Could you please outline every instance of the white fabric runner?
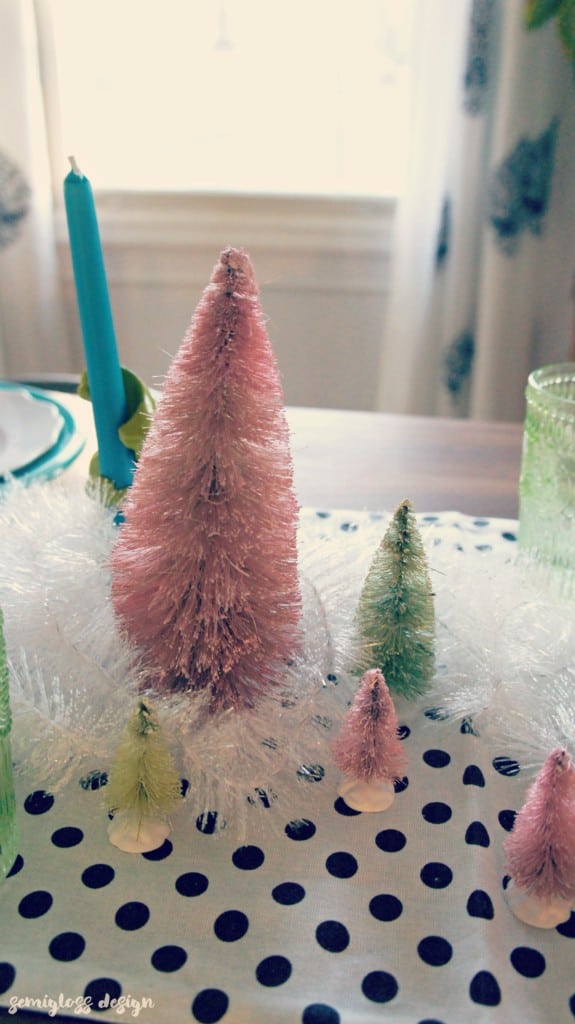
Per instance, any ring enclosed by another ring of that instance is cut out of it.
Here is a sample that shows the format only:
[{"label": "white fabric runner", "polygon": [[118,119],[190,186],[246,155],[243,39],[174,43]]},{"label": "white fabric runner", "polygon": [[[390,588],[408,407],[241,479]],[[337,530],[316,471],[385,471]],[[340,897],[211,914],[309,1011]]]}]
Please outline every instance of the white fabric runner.
[{"label": "white fabric runner", "polygon": [[[275,830],[250,834],[241,841],[226,828],[219,835],[201,830],[184,805],[174,818],[171,836],[156,855],[123,854],[108,842],[97,763],[93,779],[75,780],[52,798],[36,791],[34,780],[18,779],[21,855],[12,874],[0,888],[0,1007],[24,1014],[24,1007],[86,1019],[97,1013],[105,1019],[138,1018],[146,1024],[223,1021],[227,1024],[368,1024],[376,1021],[454,1024],[465,1022],[556,1024],[575,1018],[575,913],[565,925],[547,932],[520,924],[506,907],[502,885],[505,869],[502,844],[533,775],[523,770],[511,743],[494,748],[474,733],[473,720],[443,720],[404,702],[396,705],[409,760],[407,783],[399,787],[392,806],[381,814],[350,813],[337,797],[338,774],[331,764],[309,766],[308,779],[301,787],[300,825],[281,820]],[[490,558],[515,556],[516,523],[446,514],[419,518],[430,551],[448,548],[475,566]],[[385,518],[354,512],[305,510],[301,524],[312,545],[322,534],[354,561],[359,545],[371,550],[385,527]],[[306,802],[307,786],[316,789],[312,805]]]}]

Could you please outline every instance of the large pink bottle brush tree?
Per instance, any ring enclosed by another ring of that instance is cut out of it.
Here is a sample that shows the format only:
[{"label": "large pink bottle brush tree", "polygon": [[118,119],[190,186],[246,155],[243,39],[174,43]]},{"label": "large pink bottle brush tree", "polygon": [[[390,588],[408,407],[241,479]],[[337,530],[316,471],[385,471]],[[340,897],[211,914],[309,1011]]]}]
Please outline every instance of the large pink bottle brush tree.
[{"label": "large pink bottle brush tree", "polygon": [[179,350],[167,373],[161,399],[141,454],[135,478],[123,510],[125,519],[111,555],[112,595],[115,610],[131,642],[140,649],[151,688],[168,691],[205,691],[211,711],[250,707],[281,678],[281,670],[298,649],[301,605],[297,560],[297,509],[287,423],[278,369],[266,329],[257,286],[247,252],[230,247],[222,252]]}]

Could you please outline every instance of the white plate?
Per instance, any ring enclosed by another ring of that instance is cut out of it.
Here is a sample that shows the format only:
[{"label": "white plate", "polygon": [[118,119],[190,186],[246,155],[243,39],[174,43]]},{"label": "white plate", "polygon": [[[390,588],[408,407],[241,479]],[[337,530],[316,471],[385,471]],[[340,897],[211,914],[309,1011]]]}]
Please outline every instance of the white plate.
[{"label": "white plate", "polygon": [[51,449],[57,441],[63,426],[64,422],[57,406],[49,402],[36,399],[25,389],[0,389],[0,476],[14,472],[32,462]]}]

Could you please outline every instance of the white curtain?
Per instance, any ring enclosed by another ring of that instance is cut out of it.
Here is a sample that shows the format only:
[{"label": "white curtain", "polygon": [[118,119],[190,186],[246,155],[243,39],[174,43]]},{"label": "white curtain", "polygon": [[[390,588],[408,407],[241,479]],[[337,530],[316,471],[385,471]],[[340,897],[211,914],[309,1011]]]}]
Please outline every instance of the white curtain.
[{"label": "white curtain", "polygon": [[[7,375],[25,372],[68,370],[71,366],[70,348],[60,291],[53,222],[52,196],[44,115],[40,82],[34,6],[32,0],[0,0],[0,161],[3,168],[4,198],[0,192],[0,214],[7,224],[14,203],[22,202],[24,181],[29,189],[26,214],[15,227],[13,240],[4,234],[4,243],[0,248],[0,373]],[[7,166],[13,173],[7,176]]]},{"label": "white curtain", "polygon": [[524,387],[529,370],[536,366],[569,358],[571,342],[572,282],[575,265],[575,80],[572,67],[559,42],[555,18],[533,30],[524,25],[525,0],[418,0],[413,58],[412,141],[406,190],[399,202],[392,273],[382,349],[378,406],[384,410],[419,414],[467,416],[480,419],[522,420],[524,409]]}]

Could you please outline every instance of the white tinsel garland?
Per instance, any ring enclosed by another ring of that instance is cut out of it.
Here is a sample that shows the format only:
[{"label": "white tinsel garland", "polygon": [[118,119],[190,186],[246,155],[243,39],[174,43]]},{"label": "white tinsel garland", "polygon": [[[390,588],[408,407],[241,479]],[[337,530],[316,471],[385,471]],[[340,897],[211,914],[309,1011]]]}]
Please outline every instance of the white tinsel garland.
[{"label": "white tinsel garland", "polygon": [[[11,485],[0,505],[0,606],[4,611],[14,719],[13,745],[17,766],[43,786],[57,791],[72,776],[110,763],[123,728],[140,693],[143,678],[132,651],[118,631],[110,598],[109,555],[117,529],[111,512],[86,493],[84,485]],[[302,649],[283,670],[278,686],[250,712],[210,714],[205,693],[153,695],[167,740],[182,776],[190,783],[186,802],[198,815],[217,810],[219,818],[242,828],[246,814],[281,802],[283,815],[301,810],[303,786],[306,800],[314,795],[314,771],[328,762],[331,737],[345,709],[345,694],[329,680],[333,662],[333,648],[325,612],[316,587],[303,574],[302,589],[304,608]]]},{"label": "white tinsel garland", "polygon": [[[18,766],[38,784],[55,790],[75,775],[109,766],[122,731],[139,694],[142,678],[131,651],[118,631],[109,595],[108,557],[117,531],[112,513],[87,494],[83,482],[57,481],[49,485],[6,486],[0,501],[0,605],[4,612],[14,718],[13,744]],[[280,686],[253,713],[208,715],[203,693],[153,697],[179,771],[190,782],[186,803],[197,815],[217,810],[219,818],[242,829],[253,811],[278,807],[282,822],[336,793],[338,775],[331,762],[331,745],[358,681],[346,672],[354,631],[354,616],[363,580],[391,517],[360,514],[349,523],[303,511],[300,526],[299,552],[304,602],[304,650],[287,666]],[[456,526],[420,522],[434,586],[437,625],[436,674],[432,689],[416,702],[395,701],[400,721],[408,721],[424,708],[434,707],[447,716],[470,717],[487,743],[511,743],[536,770],[552,747],[562,744],[575,754],[575,621],[572,607],[551,598],[529,568],[525,572],[512,556],[445,542],[457,539]],[[326,774],[328,786],[314,785],[318,773]]]}]

